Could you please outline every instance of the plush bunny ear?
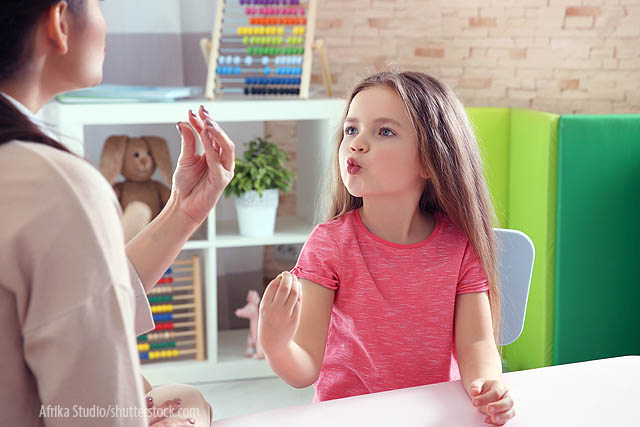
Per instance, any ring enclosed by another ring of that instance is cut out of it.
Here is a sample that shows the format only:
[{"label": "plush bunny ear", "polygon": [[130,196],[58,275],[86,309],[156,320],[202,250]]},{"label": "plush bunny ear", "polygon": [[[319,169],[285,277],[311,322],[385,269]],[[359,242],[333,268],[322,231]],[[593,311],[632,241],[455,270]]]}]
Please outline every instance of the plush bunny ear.
[{"label": "plush bunny ear", "polygon": [[143,136],[142,138],[148,145],[155,161],[157,167],[164,176],[170,188],[172,184],[173,166],[170,156],[168,145],[165,139],[153,136]]},{"label": "plush bunny ear", "polygon": [[100,160],[100,171],[112,186],[119,175],[121,173],[124,161],[124,156],[128,140],[128,136],[124,135],[119,135],[115,136],[110,136],[106,141],[103,147]]}]

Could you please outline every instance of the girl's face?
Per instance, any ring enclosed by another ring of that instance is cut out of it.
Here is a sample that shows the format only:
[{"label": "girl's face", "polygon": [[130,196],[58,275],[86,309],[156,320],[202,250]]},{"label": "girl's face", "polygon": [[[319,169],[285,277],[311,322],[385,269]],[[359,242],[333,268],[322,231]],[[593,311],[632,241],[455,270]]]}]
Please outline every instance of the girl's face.
[{"label": "girl's face", "polygon": [[102,71],[105,54],[106,24],[99,6],[99,0],[86,0],[76,15],[67,9],[69,27],[68,50],[67,54],[59,57],[57,66],[61,88],[56,88],[58,92],[94,86],[100,83],[102,79]]},{"label": "girl's face", "polygon": [[339,150],[339,162],[342,181],[351,195],[357,197],[398,195],[408,192],[421,192],[424,187],[425,177],[418,157],[417,138],[404,103],[395,90],[387,86],[377,86],[360,91],[351,102],[343,128],[343,137]]}]

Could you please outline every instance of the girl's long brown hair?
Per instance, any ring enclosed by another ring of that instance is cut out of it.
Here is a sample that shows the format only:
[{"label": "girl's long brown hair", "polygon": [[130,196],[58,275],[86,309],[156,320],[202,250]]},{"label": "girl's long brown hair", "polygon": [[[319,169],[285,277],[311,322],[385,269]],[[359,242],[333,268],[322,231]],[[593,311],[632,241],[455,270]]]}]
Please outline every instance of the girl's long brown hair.
[{"label": "girl's long brown hair", "polygon": [[[448,86],[425,73],[413,72],[386,71],[371,75],[356,85],[349,96],[343,122],[346,118],[351,102],[358,93],[368,88],[384,85],[395,90],[404,102],[417,135],[418,151],[422,166],[430,178],[426,182],[419,204],[421,210],[425,212],[441,212],[447,215],[467,236],[483,267],[489,283],[489,296],[495,340],[499,343],[500,327],[500,287],[498,274],[497,251],[493,230],[495,215],[483,171],[483,164],[478,144],[462,103]],[[334,154],[331,179],[331,189],[327,203],[327,219],[333,219],[362,206],[362,198],[353,196],[348,192],[341,179],[338,152],[344,133],[340,130]]]}]

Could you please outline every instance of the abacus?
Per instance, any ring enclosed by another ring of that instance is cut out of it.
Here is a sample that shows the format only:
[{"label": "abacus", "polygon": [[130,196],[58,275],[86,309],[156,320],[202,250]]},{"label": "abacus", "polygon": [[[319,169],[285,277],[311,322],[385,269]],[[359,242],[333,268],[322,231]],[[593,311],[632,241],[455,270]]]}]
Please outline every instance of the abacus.
[{"label": "abacus", "polygon": [[[210,99],[222,94],[295,96],[308,99],[311,71],[312,48],[314,40],[316,9],[316,0],[218,0],[211,41],[204,39],[200,44],[208,64],[208,70],[204,96]],[[326,56],[322,50],[323,77],[327,86],[327,75]]]},{"label": "abacus", "polygon": [[180,359],[193,358],[200,361],[205,360],[204,343],[204,334],[199,257],[194,255],[192,258],[177,260],[173,264],[148,294],[151,309],[156,326],[153,331],[138,337],[138,352],[142,363],[171,359]]}]

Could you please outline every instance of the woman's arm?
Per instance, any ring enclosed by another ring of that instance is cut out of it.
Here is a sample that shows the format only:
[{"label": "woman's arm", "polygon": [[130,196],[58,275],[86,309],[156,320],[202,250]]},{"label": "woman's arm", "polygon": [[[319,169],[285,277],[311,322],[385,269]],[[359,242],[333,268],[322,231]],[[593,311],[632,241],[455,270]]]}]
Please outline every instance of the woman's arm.
[{"label": "woman's arm", "polygon": [[[128,257],[135,268],[147,293],[155,285],[172,263],[190,236],[202,223],[216,204],[225,188],[233,177],[235,149],[234,144],[217,123],[213,122],[206,110],[201,105],[198,118],[189,110],[189,124],[182,122],[178,123],[177,128],[182,137],[181,152],[173,179],[173,185],[169,199],[161,213],[133,239],[127,245],[126,249]],[[198,154],[195,149],[199,139],[204,147],[204,154]]]},{"label": "woman's arm", "polygon": [[157,217],[126,245],[126,252],[129,259],[135,268],[147,293],[151,290],[173,262],[191,235],[199,225],[183,215],[176,199],[172,194],[164,208]]},{"label": "woman's arm", "polygon": [[269,363],[274,372],[290,385],[297,388],[303,388],[312,385],[318,378],[324,355],[335,292],[306,279],[299,279],[285,271],[270,283],[261,302],[259,322],[259,340]]}]

